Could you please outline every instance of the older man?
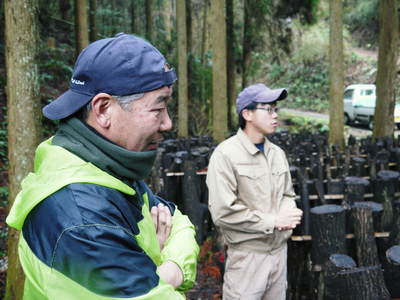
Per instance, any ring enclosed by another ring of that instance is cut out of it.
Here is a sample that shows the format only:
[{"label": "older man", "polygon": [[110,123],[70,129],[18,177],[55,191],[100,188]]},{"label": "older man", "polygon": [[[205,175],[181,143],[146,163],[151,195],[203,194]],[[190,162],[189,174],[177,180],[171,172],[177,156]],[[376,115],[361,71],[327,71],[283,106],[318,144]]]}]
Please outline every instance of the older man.
[{"label": "older man", "polygon": [[26,275],[24,299],[55,299],[60,300],[75,299],[184,299],[183,293],[194,284],[198,249],[193,226],[187,217],[182,214],[174,204],[154,195],[142,180],[148,176],[154,161],[158,145],[162,139],[162,132],[170,130],[172,125],[167,109],[167,102],[172,93],[172,86],[176,79],[175,71],[169,68],[163,55],[151,44],[133,35],[120,34],[113,38],[102,39],[91,44],[80,54],[75,65],[69,90],[42,110],[47,119],[60,120],[60,126],[55,136],[40,144],[36,152],[34,173],[28,175],[7,219],[9,225],[22,230],[20,239],[19,252],[21,262]]},{"label": "older man", "polygon": [[223,299],[270,300],[284,300],[286,293],[286,263],[287,251],[286,242],[291,234],[291,230],[300,222],[302,211],[296,208],[288,163],[284,153],[279,147],[270,142],[266,136],[274,133],[278,125],[277,102],[286,98],[288,92],[284,89],[271,89],[262,84],[256,84],[248,87],[239,94],[236,105],[240,127],[236,135],[224,141],[216,148],[211,157],[207,175],[207,183],[209,190],[209,206],[214,223],[218,226],[228,246],[223,289]]}]

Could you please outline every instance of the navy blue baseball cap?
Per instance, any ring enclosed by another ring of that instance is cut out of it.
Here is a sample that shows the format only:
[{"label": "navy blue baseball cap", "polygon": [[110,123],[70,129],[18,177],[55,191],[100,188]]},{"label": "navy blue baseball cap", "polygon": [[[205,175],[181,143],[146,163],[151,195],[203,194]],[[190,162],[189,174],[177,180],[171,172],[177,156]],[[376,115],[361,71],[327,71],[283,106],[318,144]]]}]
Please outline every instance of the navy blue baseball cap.
[{"label": "navy blue baseball cap", "polygon": [[43,108],[43,113],[48,119],[57,120],[65,118],[73,114],[85,105],[97,94],[102,92],[117,96],[124,96],[151,91],[166,86],[172,85],[177,79],[174,69],[170,69],[163,55],[152,45],[143,39],[133,35],[121,33],[114,37],[99,40],[94,42],[84,49],[79,56],[75,64],[72,77],[70,83],[70,88],[55,100]]},{"label": "navy blue baseball cap", "polygon": [[236,103],[237,112],[239,115],[241,111],[253,102],[260,103],[271,103],[276,101],[285,99],[288,94],[287,90],[284,88],[275,89],[271,89],[262,83],[251,85],[246,88],[239,94]]}]

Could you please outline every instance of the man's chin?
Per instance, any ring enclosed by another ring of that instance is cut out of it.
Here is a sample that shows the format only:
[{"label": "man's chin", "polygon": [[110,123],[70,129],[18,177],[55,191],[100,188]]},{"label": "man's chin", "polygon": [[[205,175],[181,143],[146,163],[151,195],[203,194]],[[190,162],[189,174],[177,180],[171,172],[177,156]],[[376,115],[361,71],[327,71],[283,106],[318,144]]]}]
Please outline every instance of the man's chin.
[{"label": "man's chin", "polygon": [[158,149],[159,145],[159,143],[152,143],[148,145],[146,149],[147,151],[156,150]]}]

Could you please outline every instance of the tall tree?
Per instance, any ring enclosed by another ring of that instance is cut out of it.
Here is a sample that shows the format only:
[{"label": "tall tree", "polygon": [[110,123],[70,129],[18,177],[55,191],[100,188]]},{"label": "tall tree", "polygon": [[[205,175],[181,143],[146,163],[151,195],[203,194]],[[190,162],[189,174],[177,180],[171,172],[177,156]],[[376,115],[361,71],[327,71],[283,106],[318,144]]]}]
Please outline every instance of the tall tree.
[{"label": "tall tree", "polygon": [[210,3],[209,0],[205,0],[204,3],[203,20],[201,44],[201,49],[200,53],[201,63],[204,64],[205,62],[205,55],[208,50],[209,32],[209,19],[208,21],[209,16],[208,11],[209,13],[209,7]]},{"label": "tall tree", "polygon": [[[33,169],[33,158],[36,147],[41,138],[40,115],[39,81],[37,60],[38,50],[38,0],[5,0],[5,29],[6,49],[5,53],[7,74],[7,102],[8,128],[8,153],[9,167],[8,171],[9,183],[9,209],[20,189],[21,180]],[[23,272],[18,259],[18,246],[19,232],[11,227],[8,234],[8,263],[7,282],[5,300],[13,300],[22,299],[24,280]]]},{"label": "tall tree", "polygon": [[90,41],[92,42],[96,40],[97,40],[97,12],[96,14],[97,8],[97,0],[90,0],[89,5],[90,9],[89,14],[90,34]]},{"label": "tall tree", "polygon": [[137,5],[136,0],[131,0],[131,4],[130,8],[131,14],[131,32],[135,34],[136,34],[140,33],[138,31],[137,25],[138,27],[137,18]]},{"label": "tall tree", "polygon": [[75,29],[76,51],[76,55],[78,56],[81,51],[89,44],[88,24],[87,7],[87,1],[85,0],[75,0]]},{"label": "tall tree", "polygon": [[343,12],[343,7],[342,0],[330,0],[330,42],[329,49],[330,57],[329,74],[330,78],[329,93],[330,105],[329,114],[330,118],[329,125],[329,142],[332,146],[334,144],[344,148],[344,114],[343,101],[344,79],[343,47],[343,22],[342,18]]},{"label": "tall tree", "polygon": [[[188,58],[187,61],[188,66],[187,67],[187,79],[188,83],[187,84],[189,88],[188,89],[188,99],[192,99],[192,90],[190,87],[192,86],[193,62],[193,44],[192,23],[192,4],[191,6],[192,1],[190,0],[186,0],[186,22],[187,44],[187,54],[186,54]],[[179,16],[176,17],[179,18]]]},{"label": "tall tree", "polygon": [[188,76],[187,53],[187,39],[186,16],[186,0],[176,0],[177,32],[178,54],[178,78],[179,76],[178,85],[178,136],[183,137],[188,137]]},{"label": "tall tree", "polygon": [[146,39],[151,42],[154,42],[154,25],[153,16],[154,4],[154,0],[147,0],[145,1],[145,5],[146,25]]},{"label": "tall tree", "polygon": [[244,0],[244,25],[243,34],[242,67],[242,90],[248,85],[249,68],[250,64],[252,44],[253,28],[254,27],[252,23],[251,12],[250,0]]},{"label": "tall tree", "polygon": [[242,56],[242,88],[246,88],[249,83],[250,72],[250,68],[252,60],[252,53],[263,44],[263,37],[262,35],[265,29],[266,23],[266,19],[270,11],[271,1],[261,0],[244,0],[244,25],[243,29]]},{"label": "tall tree", "polygon": [[212,74],[213,78],[212,82],[213,98],[213,129],[212,133],[215,141],[219,142],[226,138],[227,132],[227,82],[226,59],[226,23],[225,19],[226,15],[226,5],[225,0],[211,0],[211,29],[212,53],[212,58],[213,62],[212,67]]},{"label": "tall tree", "polygon": [[165,38],[167,42],[170,42],[171,40],[172,18],[172,11],[171,13],[172,6],[170,1],[162,1],[162,14],[164,23],[165,33]]},{"label": "tall tree", "polygon": [[394,128],[394,109],[396,101],[395,96],[395,86],[396,68],[399,46],[399,41],[398,39],[399,31],[397,0],[381,0],[379,3],[379,44],[378,67],[376,83],[377,87],[377,99],[374,120],[373,137],[379,137],[392,136]]},{"label": "tall tree", "polygon": [[236,83],[235,85],[236,78],[235,65],[236,67],[234,54],[235,50],[235,43],[234,20],[234,0],[226,0],[226,12],[227,16],[226,20],[227,32],[227,80],[228,117],[228,126],[229,130],[233,130],[233,115],[235,111],[233,107],[236,97]]}]

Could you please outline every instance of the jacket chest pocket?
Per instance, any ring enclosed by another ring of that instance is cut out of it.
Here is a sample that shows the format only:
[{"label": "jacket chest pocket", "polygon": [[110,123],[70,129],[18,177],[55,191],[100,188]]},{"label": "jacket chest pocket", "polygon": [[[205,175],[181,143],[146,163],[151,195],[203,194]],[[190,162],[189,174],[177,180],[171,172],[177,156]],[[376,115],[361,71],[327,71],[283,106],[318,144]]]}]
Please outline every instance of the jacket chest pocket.
[{"label": "jacket chest pocket", "polygon": [[278,196],[278,197],[283,194],[285,186],[286,177],[286,173],[289,171],[284,169],[283,170],[281,169],[282,170],[277,170],[272,172],[272,178],[275,190]]},{"label": "jacket chest pocket", "polygon": [[267,173],[265,168],[256,167],[248,166],[237,166],[239,188],[245,193],[255,194],[253,192],[260,193],[266,193],[266,186],[268,181],[267,178]]}]

